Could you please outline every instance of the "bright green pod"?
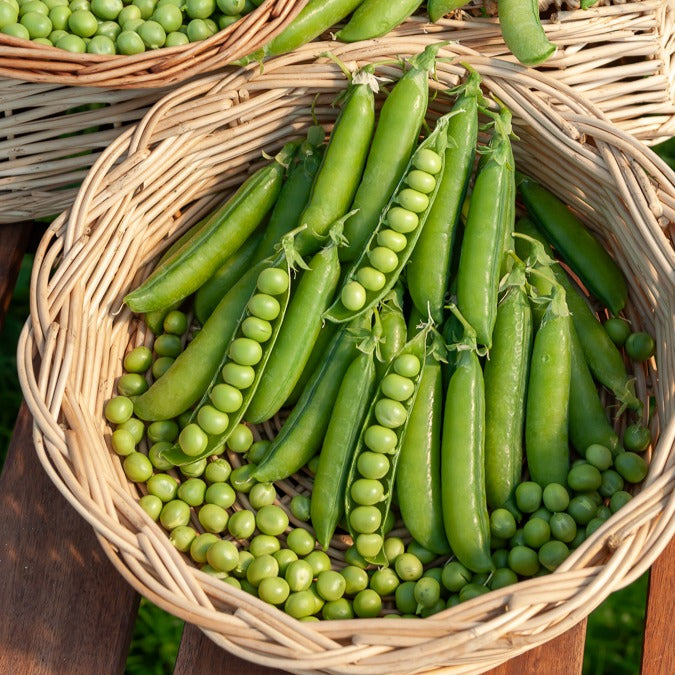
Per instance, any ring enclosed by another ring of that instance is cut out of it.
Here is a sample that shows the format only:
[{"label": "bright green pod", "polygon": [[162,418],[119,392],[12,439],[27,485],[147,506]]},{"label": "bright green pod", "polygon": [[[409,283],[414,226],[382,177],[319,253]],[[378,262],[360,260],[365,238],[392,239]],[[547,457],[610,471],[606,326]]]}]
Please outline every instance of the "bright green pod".
[{"label": "bright green pod", "polygon": [[503,39],[510,50],[523,65],[534,66],[546,61],[556,50],[556,46],[549,41],[541,23],[539,12],[539,5],[537,0],[498,0],[498,9],[499,23]]},{"label": "bright green pod", "polygon": [[443,17],[453,11],[462,7],[466,4],[466,0],[427,0],[427,11],[432,22],[436,22]]},{"label": "bright green pod", "polygon": [[352,42],[367,40],[385,35],[411,15],[422,4],[422,0],[391,0],[384,3],[379,0],[363,0],[357,8],[348,22],[337,34],[338,39],[345,42]]}]

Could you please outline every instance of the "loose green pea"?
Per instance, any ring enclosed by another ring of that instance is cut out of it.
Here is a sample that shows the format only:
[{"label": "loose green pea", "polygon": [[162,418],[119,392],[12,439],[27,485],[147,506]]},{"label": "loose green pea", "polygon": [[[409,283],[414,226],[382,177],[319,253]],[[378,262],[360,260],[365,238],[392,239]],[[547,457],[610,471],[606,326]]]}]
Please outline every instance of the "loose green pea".
[{"label": "loose green pea", "polygon": [[491,556],[496,569],[502,568],[508,566],[508,551],[505,547],[494,551]]},{"label": "loose green pea", "polygon": [[148,438],[151,442],[156,443],[163,441],[173,443],[178,437],[180,430],[177,423],[172,420],[163,420],[152,422],[148,427],[147,432]]},{"label": "loose green pea", "polygon": [[434,577],[423,577],[416,581],[414,592],[414,597],[418,605],[418,608],[429,608],[435,605],[440,598],[440,590],[441,590],[439,582]]},{"label": "loose green pea", "polygon": [[111,440],[111,444],[114,451],[121,456],[128,456],[136,450],[136,442],[131,432],[123,428],[118,428],[112,433]]},{"label": "loose green pea", "polygon": [[186,526],[190,521],[190,508],[186,503],[179,499],[174,499],[164,504],[159,517],[160,522],[165,529],[170,531],[179,526]]},{"label": "loose green pea", "polygon": [[208,442],[208,438],[205,432],[195,423],[191,423],[181,430],[178,439],[178,443],[182,451],[187,455],[191,457],[195,457],[199,455],[206,449]]},{"label": "loose green pea", "polygon": [[461,602],[465,602],[486,593],[490,590],[487,586],[480,585],[472,582],[463,587],[459,593],[459,598]]},{"label": "loose green pea", "polygon": [[407,552],[414,555],[425,565],[432,563],[437,557],[435,553],[427,549],[413,539],[408,545]]},{"label": "loose green pea", "polygon": [[133,413],[133,403],[127,396],[117,396],[110,399],[106,404],[104,410],[104,414],[107,420],[114,424],[121,424],[130,419]]},{"label": "loose green pea", "polygon": [[254,509],[260,509],[264,506],[273,505],[277,496],[276,489],[272,483],[258,483],[251,488],[248,498],[251,505]]},{"label": "loose green pea", "polygon": [[617,455],[614,460],[615,469],[625,480],[631,483],[639,483],[646,477],[648,470],[648,464],[641,456],[635,453],[626,451]]},{"label": "loose green pea", "polygon": [[206,503],[199,509],[198,518],[200,523],[207,532],[218,534],[226,530],[229,517],[227,511],[218,505]]},{"label": "loose green pea", "polygon": [[257,557],[249,565],[246,572],[246,578],[253,586],[258,587],[263,579],[277,577],[279,569],[277,560],[271,555],[266,554]]},{"label": "loose green pea", "polygon": [[254,555],[247,550],[239,550],[239,562],[236,568],[232,571],[232,575],[240,579],[245,580],[247,568],[254,559]]},{"label": "loose green pea", "polygon": [[600,471],[594,466],[590,464],[585,464],[572,467],[569,472],[567,478],[569,487],[573,490],[580,492],[592,491],[598,489],[602,483],[602,477]]},{"label": "loose green pea", "polygon": [[265,440],[255,441],[254,442],[249,449],[246,455],[249,462],[259,464],[266,455],[272,442],[266,439]]},{"label": "loose green pea", "polygon": [[532,517],[523,525],[523,535],[525,543],[528,547],[535,549],[539,549],[542,545],[550,539],[551,533],[550,523],[541,518]]},{"label": "loose green pea", "polygon": [[256,515],[256,524],[261,533],[277,536],[283,533],[289,525],[289,521],[288,516],[282,508],[273,504],[268,504],[260,508]]},{"label": "loose green pea", "polygon": [[648,448],[651,442],[651,434],[649,430],[646,426],[637,423],[627,426],[623,435],[623,444],[626,450],[633,452],[642,452]]},{"label": "loose green pea", "polygon": [[162,501],[155,495],[143,495],[139,500],[139,504],[141,507],[153,521],[157,521],[163,506]]},{"label": "loose green pea", "polygon": [[310,518],[310,499],[308,495],[302,494],[296,494],[291,500],[289,507],[293,516],[302,522],[307,522]]},{"label": "loose green pea", "polygon": [[525,546],[514,546],[509,553],[508,563],[510,568],[517,574],[528,577],[534,576],[540,568],[540,565],[537,552],[530,548]]},{"label": "loose green pea", "polygon": [[233,513],[229,519],[227,526],[228,532],[236,539],[249,539],[253,534],[255,530],[255,516],[251,511],[245,510],[241,510]]},{"label": "loose green pea", "polygon": [[626,505],[632,498],[631,494],[625,491],[617,491],[611,496],[609,505],[612,513],[616,513],[619,509]]},{"label": "loose green pea", "polygon": [[177,497],[190,506],[195,507],[199,506],[203,503],[206,490],[206,483],[199,478],[189,478],[177,487]]},{"label": "loose green pea", "polygon": [[382,599],[373,589],[364,589],[356,594],[352,604],[355,615],[361,618],[373,618],[379,616],[382,608]]},{"label": "loose green pea", "polygon": [[298,559],[298,554],[289,548],[282,548],[272,553],[279,565],[279,575],[283,577],[289,564]]},{"label": "loose green pea", "polygon": [[590,537],[605,521],[602,518],[594,517],[588,523],[586,527],[586,538]]},{"label": "loose green pea", "polygon": [[146,483],[146,486],[150,494],[154,494],[160,498],[164,502],[172,501],[176,496],[178,488],[178,483],[174,477],[168,474],[162,473],[157,473],[150,477]]},{"label": "loose green pea", "polygon": [[204,472],[204,477],[207,482],[212,483],[223,482],[227,481],[232,471],[232,467],[227,459],[220,457],[208,462]]},{"label": "loose green pea", "polygon": [[253,476],[257,467],[255,464],[244,464],[232,470],[230,477],[230,482],[232,486],[236,491],[241,492],[248,493],[250,490],[257,482]]},{"label": "loose green pea", "polygon": [[280,605],[286,602],[290,593],[290,588],[287,581],[283,578],[271,576],[266,576],[260,580],[258,587],[258,596],[264,601],[274,605]]},{"label": "loose green pea", "polygon": [[383,551],[386,558],[390,563],[394,562],[401,554],[405,553],[405,542],[399,537],[391,536],[384,539]]},{"label": "loose green pea", "polygon": [[151,446],[148,452],[148,457],[154,468],[160,471],[167,471],[173,468],[173,464],[162,455],[172,447],[172,443],[167,441],[159,441]]},{"label": "loose green pea", "polygon": [[[188,326],[188,320],[186,315],[184,312],[177,310],[172,310],[165,316],[163,323],[163,328],[166,333],[178,336],[182,336],[187,332]],[[148,22],[149,23],[157,23],[156,21]]]},{"label": "loose green pea", "polygon": [[420,560],[412,554],[408,553],[403,553],[395,558],[394,564],[396,573],[402,581],[415,581],[421,577],[423,573],[423,566]]},{"label": "loose green pea", "polygon": [[197,535],[197,533],[195,529],[188,525],[182,525],[172,529],[169,535],[169,540],[176,549],[184,553],[189,552],[191,546]]},{"label": "loose green pea", "polygon": [[343,597],[346,589],[346,582],[344,578],[339,572],[331,570],[323,570],[317,575],[316,584],[316,588],[319,595],[326,601],[335,601]]},{"label": "loose green pea", "polygon": [[570,501],[567,511],[573,518],[578,525],[586,525],[594,516],[597,509],[597,506],[593,500],[587,495],[575,495]]},{"label": "loose green pea", "polygon": [[541,504],[542,496],[542,487],[538,484],[532,481],[526,481],[521,483],[517,486],[515,491],[516,503],[519,510],[525,513],[531,513],[537,510]]},{"label": "loose green pea", "polygon": [[322,615],[325,620],[344,620],[354,618],[354,613],[351,602],[345,598],[340,598],[336,600],[326,602],[322,610]]},{"label": "loose green pea", "polygon": [[623,346],[631,333],[631,328],[629,323],[625,319],[618,317],[611,317],[603,324],[611,340],[619,347]]},{"label": "loose green pea", "polygon": [[495,590],[515,584],[518,580],[516,573],[509,568],[503,567],[495,570],[489,582],[489,586],[491,590]]},{"label": "loose green pea", "polygon": [[[383,539],[382,535],[375,533],[359,533],[355,542],[356,549],[361,556],[365,559],[370,558],[374,558],[381,550],[383,546]],[[371,507],[356,507],[366,509]]]},{"label": "loose green pea", "polygon": [[296,554],[300,556],[305,556],[312,552],[315,548],[316,542],[311,533],[303,528],[295,528],[288,533],[286,540],[287,546]]},{"label": "loose green pea", "polygon": [[135,451],[125,457],[123,461],[123,469],[128,479],[134,482],[142,483],[147,481],[153,475],[153,466],[147,456],[139,452]]},{"label": "loose green pea", "polygon": [[655,342],[652,336],[645,332],[634,332],[629,335],[624,345],[627,354],[632,360],[640,362],[646,361],[653,356],[655,349]]},{"label": "loose green pea", "polygon": [[157,337],[154,344],[154,350],[157,355],[175,358],[181,353],[183,348],[181,340],[179,336],[167,333],[163,333]]},{"label": "loose green pea", "polygon": [[154,360],[151,370],[153,376],[156,381],[158,379],[168,370],[175,360],[173,357],[167,356],[162,356]]},{"label": "loose green pea", "polygon": [[204,501],[210,504],[214,504],[224,509],[228,509],[232,507],[236,500],[236,493],[233,487],[229,484],[225,482],[215,482],[206,487],[204,494]]},{"label": "loose green pea", "polygon": [[206,553],[207,563],[217,570],[225,572],[229,572],[235,569],[239,563],[239,551],[233,542],[226,540],[218,540],[210,546]]},{"label": "loose green pea", "polygon": [[419,226],[419,218],[417,214],[409,210],[399,206],[394,206],[387,211],[386,222],[391,229],[403,234],[407,234],[414,231]]},{"label": "loose green pea", "polygon": [[309,589],[295,592],[291,592],[284,604],[284,610],[288,615],[298,619],[309,617],[314,614],[316,606],[314,595]]},{"label": "loose green pea", "polygon": [[117,389],[119,394],[128,397],[138,396],[148,390],[148,383],[143,375],[136,373],[127,373],[118,378],[117,384]]},{"label": "loose green pea", "polygon": [[592,444],[586,449],[585,456],[588,463],[592,465],[600,471],[604,471],[608,469],[612,466],[613,459],[611,451],[605,446],[598,444]]},{"label": "loose green pea", "polygon": [[449,591],[455,593],[460,591],[471,580],[472,574],[464,565],[457,561],[451,561],[442,568],[441,584]]},{"label": "loose green pea", "polygon": [[267,554],[272,555],[277,551],[281,549],[281,545],[279,539],[275,536],[264,534],[257,534],[250,540],[249,551],[256,557]]},{"label": "loose green pea", "polygon": [[310,586],[314,577],[314,572],[310,563],[305,560],[298,560],[290,563],[286,569],[285,578],[289,585],[291,591],[296,592],[307,590]]},{"label": "loose green pea", "polygon": [[204,405],[198,410],[197,417],[197,422],[201,428],[206,434],[215,435],[223,434],[227,430],[229,423],[229,416],[215,407],[208,405]]},{"label": "loose green pea", "polygon": [[354,595],[368,587],[369,580],[368,573],[361,567],[353,565],[348,565],[341,570],[340,569],[340,574],[345,578],[345,595]]},{"label": "loose green pea", "polygon": [[598,490],[602,497],[610,497],[618,491],[623,490],[624,486],[624,480],[619,473],[611,469],[608,469],[602,472],[602,483]]},{"label": "loose green pea", "polygon": [[382,567],[381,569],[375,570],[371,576],[369,583],[369,587],[377,593],[381,597],[385,597],[394,594],[396,589],[400,583],[400,580],[395,571],[390,567]]}]

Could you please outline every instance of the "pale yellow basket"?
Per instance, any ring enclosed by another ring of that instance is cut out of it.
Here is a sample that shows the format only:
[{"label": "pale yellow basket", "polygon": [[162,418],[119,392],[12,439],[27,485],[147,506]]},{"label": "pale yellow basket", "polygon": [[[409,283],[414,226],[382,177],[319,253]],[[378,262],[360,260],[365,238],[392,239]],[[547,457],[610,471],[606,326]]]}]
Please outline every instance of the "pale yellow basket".
[{"label": "pale yellow basket", "polygon": [[[573,207],[606,244],[628,277],[630,292],[627,318],[656,337],[656,357],[634,371],[640,398],[656,397],[649,473],[633,500],[595,532],[555,573],[489,593],[425,619],[363,619],[309,623],[296,621],[273,607],[202,572],[172,546],[165,532],[138,506],[139,487],[126,481],[119,457],[112,453],[102,407],[113,394],[125,351],[152,338],[122,304],[121,297],[145,275],[167,245],[255,169],[287,140],[302,137],[314,114],[329,129],[338,111],[330,104],[347,83],[336,62],[320,55],[330,47],[350,68],[376,62],[381,76],[397,78],[396,59],[419,52],[437,37],[418,35],[351,45],[313,44],[267,63],[263,71],[256,65],[221,76],[208,76],[177,90],[155,107],[137,127],[122,134],[94,165],[71,208],[52,224],[39,247],[31,286],[32,313],[19,342],[18,359],[22,388],[34,418],[34,439],[42,466],[69,502],[93,527],[106,554],[128,582],[152,602],[199,627],[221,647],[251,661],[296,672],[393,674],[437,670],[456,673],[484,671],[565,631],[592,611],[602,600],[643,573],[666,546],[675,529],[675,325],[675,255],[669,233],[675,221],[675,183],[673,172],[641,143],[608,122],[600,111],[570,88],[538,73],[455,46],[443,47],[433,88],[440,92],[455,85],[465,73],[463,62],[480,72],[486,89],[513,110],[516,160],[522,172],[530,172]],[[280,485],[285,505],[293,493],[310,488],[306,475]],[[339,565],[345,544],[337,538],[330,553]],[[434,113],[441,112],[447,99],[440,94],[434,100]]]}]

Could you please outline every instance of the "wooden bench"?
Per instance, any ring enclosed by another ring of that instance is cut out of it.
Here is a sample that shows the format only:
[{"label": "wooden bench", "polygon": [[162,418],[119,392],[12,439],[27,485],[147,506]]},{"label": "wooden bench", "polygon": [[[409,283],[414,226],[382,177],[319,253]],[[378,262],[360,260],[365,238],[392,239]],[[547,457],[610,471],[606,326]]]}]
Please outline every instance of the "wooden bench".
[{"label": "wooden bench", "polygon": [[[0,480],[0,635],[0,675],[32,675],[40,673],[97,674],[123,673],[139,602],[139,596],[123,579],[103,553],[92,528],[74,511],[50,481],[39,462],[32,441],[32,418],[26,406],[22,405]],[[648,675],[672,675],[675,671],[675,653],[673,629],[675,589],[675,539],[651,568],[641,673]],[[573,675],[582,672],[586,620],[561,636],[510,661],[490,672],[496,675],[526,674]],[[175,675],[209,672],[267,674],[282,673],[242,660],[218,648],[194,626],[185,626],[174,671]],[[0,227],[0,329],[10,301],[22,257],[31,239],[31,223]]]}]

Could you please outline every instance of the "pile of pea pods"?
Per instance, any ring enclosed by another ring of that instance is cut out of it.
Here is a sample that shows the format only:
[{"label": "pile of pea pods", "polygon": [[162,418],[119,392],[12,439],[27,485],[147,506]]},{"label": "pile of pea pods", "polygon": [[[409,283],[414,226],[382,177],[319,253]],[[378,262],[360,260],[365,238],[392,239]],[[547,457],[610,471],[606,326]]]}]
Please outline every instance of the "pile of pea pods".
[{"label": "pile of pea pods", "polygon": [[649,468],[642,454],[651,444],[648,412],[636,395],[626,362],[651,360],[655,341],[620,316],[628,298],[624,275],[599,241],[557,197],[515,169],[510,111],[484,98],[478,73],[468,71],[463,86],[445,95],[447,113],[427,116],[428,83],[438,46],[411,58],[377,110],[370,71],[354,74],[328,140],[322,128],[310,127],[305,139],[290,142],[219,207],[185,234],[162,257],[151,275],[124,299],[156,335],[154,345],[131,348],[104,415],[114,429],[110,440],[129,480],[141,485],[140,505],[194,565],[302,620],[400,615],[425,617],[481,594],[557,569],[578,546],[631,498],[630,485],[643,481]]}]

